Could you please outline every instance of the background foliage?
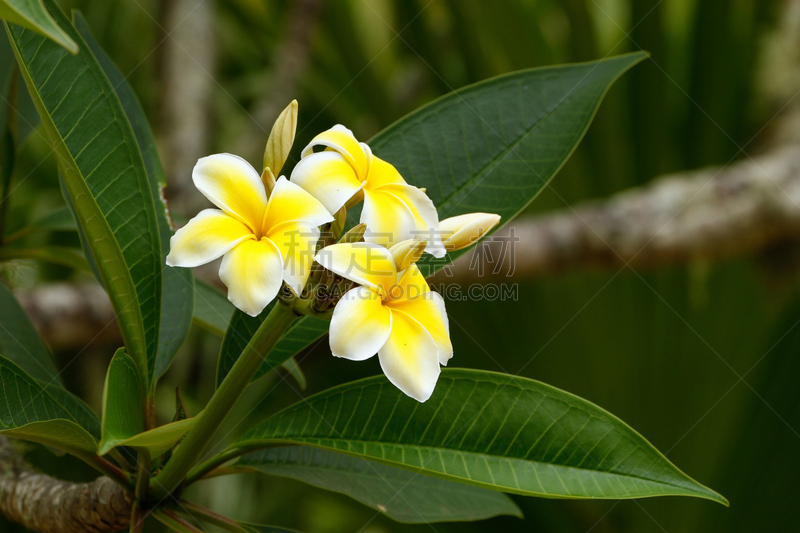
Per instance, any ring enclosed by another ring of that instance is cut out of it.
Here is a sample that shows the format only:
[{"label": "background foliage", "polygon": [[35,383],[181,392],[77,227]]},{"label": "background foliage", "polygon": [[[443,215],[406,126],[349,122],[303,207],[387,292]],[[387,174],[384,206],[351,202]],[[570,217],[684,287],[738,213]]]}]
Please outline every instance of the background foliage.
[{"label": "background foliage", "polygon": [[[800,422],[797,350],[800,346],[796,243],[785,243],[769,255],[711,264],[700,262],[641,274],[632,270],[572,271],[536,280],[520,280],[519,302],[449,301],[456,367],[504,371],[541,380],[599,404],[635,427],[686,472],[729,497],[731,509],[700,500],[676,498],[630,501],[567,502],[514,497],[527,518],[504,517],[467,525],[435,524],[435,531],[738,531],[798,529],[800,519],[791,510],[800,463],[797,452]],[[728,162],[769,142],[769,122],[782,103],[767,99],[757,89],[766,83],[758,63],[765,37],[775,28],[781,3],[776,0],[509,0],[500,8],[478,0],[350,0],[320,5],[305,66],[291,95],[300,101],[298,149],[316,132],[342,121],[365,139],[417,107],[456,88],[519,68],[588,60],[640,49],[650,50],[652,58],[631,71],[613,87],[582,144],[564,169],[531,207],[531,213],[555,209],[645,183],[661,173]],[[298,16],[297,3],[242,0],[188,2],[186,25],[206,7],[212,11],[211,25],[199,37],[214,43],[214,62],[193,61],[199,50],[172,42],[164,16],[170,2],[118,0],[105,2],[65,1],[64,8],[79,7],[96,37],[133,86],[153,123],[167,168],[181,155],[189,160],[217,151],[237,152],[257,163],[266,135],[251,119],[284,73],[276,72],[282,39]],[[198,500],[236,518],[322,532],[377,531],[427,531],[430,525],[399,525],[346,498],[284,478],[251,475],[207,481],[191,489]],[[355,364],[332,360],[326,341],[298,358],[309,382],[305,392],[290,378],[270,377],[253,384],[237,409],[256,421],[297,399],[344,381],[379,373],[377,362]],[[197,153],[179,154],[166,142],[174,125],[167,110],[169,52],[175,54],[210,84],[210,107],[194,109],[210,131]],[[10,221],[19,227],[61,203],[54,160],[44,139],[35,132],[26,138],[14,178],[16,190]],[[213,390],[220,338],[195,330],[163,381],[178,385],[192,415]],[[100,338],[92,346],[57,353],[67,388],[99,407],[109,351]],[[80,277],[69,268],[14,262],[3,271],[17,286]],[[29,454],[39,467],[69,479],[89,479],[93,474],[76,460],[55,458],[36,448]],[[36,121],[32,105],[23,103],[28,119],[19,125],[29,131]],[[192,199],[183,197],[178,215],[193,216]],[[162,398],[162,419],[170,419],[171,398]],[[39,237],[60,244],[66,234],[50,233]],[[230,425],[228,441],[242,432]],[[2,65],[11,59],[3,49]],[[17,527],[0,522],[4,531]]]}]

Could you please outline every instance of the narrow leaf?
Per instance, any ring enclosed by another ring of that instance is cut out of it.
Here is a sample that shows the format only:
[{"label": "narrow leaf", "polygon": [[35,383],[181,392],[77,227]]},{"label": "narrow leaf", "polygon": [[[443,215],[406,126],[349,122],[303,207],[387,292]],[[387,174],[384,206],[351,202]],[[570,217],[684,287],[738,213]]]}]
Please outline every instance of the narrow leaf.
[{"label": "narrow leaf", "polygon": [[[113,446],[125,446],[148,451],[153,458],[162,455],[176,445],[187,432],[194,426],[199,417],[194,417],[175,422],[169,423],[154,429],[138,434],[126,439],[116,442]],[[111,450],[113,445],[100,453],[103,454]]]},{"label": "narrow leaf", "polygon": [[60,28],[47,11],[41,0],[0,0],[0,18],[37,32],[51,39],[74,54],[78,52],[78,45]]},{"label": "narrow leaf", "polygon": [[102,439],[99,445],[98,454],[103,455],[122,442],[144,431],[145,427],[144,408],[144,395],[138,368],[134,360],[126,354],[124,348],[119,348],[110,362],[106,378],[103,396]]},{"label": "narrow leaf", "polygon": [[283,447],[270,449],[245,455],[237,464],[254,468],[264,473],[296,479],[324,489],[345,494],[399,522],[410,523],[425,523],[449,521],[471,521],[484,519],[499,515],[521,516],[520,510],[508,496],[499,492],[439,479],[416,473],[317,448],[303,447]]},{"label": "narrow leaf", "polygon": [[450,480],[517,494],[559,498],[631,498],[671,495],[695,496],[727,504],[723,497],[686,476],[639,434],[609,413],[587,401],[537,381],[504,374],[460,369],[443,370],[432,398],[423,404],[407,397],[381,375],[329,389],[276,414],[242,436],[231,446],[245,451],[276,443],[304,444],[334,450]]},{"label": "narrow leaf", "polygon": [[83,428],[74,422],[63,419],[54,419],[50,420],[29,423],[13,429],[1,430],[3,434],[13,437],[57,448],[57,449],[77,456],[86,455],[95,455],[97,450],[97,440]]},{"label": "narrow leaf", "polygon": [[24,310],[20,305],[9,288],[0,283],[0,353],[17,365],[32,378],[41,384],[48,385],[62,386],[62,382],[52,356],[44,344]]},{"label": "narrow leaf", "polygon": [[173,233],[170,215],[163,193],[166,186],[166,179],[156,148],[155,140],[143,110],[135,94],[125,78],[90,33],[87,23],[79,12],[74,12],[74,24],[96,58],[114,89],[131,126],[142,157],[155,207],[161,247],[162,285],[160,310],[159,342],[153,371],[155,380],[162,376],[169,367],[175,354],[187,335],[192,319],[193,297],[193,275],[189,269],[167,267],[165,263],[166,256],[169,252],[169,242]]},{"label": "narrow leaf", "polygon": [[50,245],[46,245],[35,248],[24,249],[6,248],[0,249],[0,261],[16,260],[21,259],[30,259],[63,266],[77,270],[88,271],[90,267],[84,256],[76,249],[64,246]]},{"label": "narrow leaf", "polygon": [[113,304],[128,352],[137,363],[144,381],[151,374],[158,345],[159,321],[159,304],[161,300],[161,249],[154,204],[143,161],[130,125],[110,83],[83,40],[53,1],[44,0],[56,23],[80,46],[80,52],[74,56],[35,33],[15,27],[7,28],[21,72],[41,118],[46,133],[52,142],[68,195],[88,246],[87,255],[93,256],[103,283]]}]

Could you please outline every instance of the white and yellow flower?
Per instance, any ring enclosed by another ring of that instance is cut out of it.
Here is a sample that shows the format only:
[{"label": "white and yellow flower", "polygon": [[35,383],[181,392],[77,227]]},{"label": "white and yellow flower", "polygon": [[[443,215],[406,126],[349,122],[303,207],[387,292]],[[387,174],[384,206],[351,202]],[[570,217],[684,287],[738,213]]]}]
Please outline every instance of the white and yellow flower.
[{"label": "white and yellow flower", "polygon": [[253,316],[257,315],[277,296],[283,280],[297,293],[301,292],[308,278],[319,233],[319,226],[334,219],[320,202],[302,188],[283,177],[279,177],[269,199],[258,172],[242,158],[229,154],[217,154],[200,159],[194,168],[192,176],[195,187],[220,209],[206,208],[175,233],[170,242],[170,252],[166,259],[168,266],[195,267],[223,257],[219,273],[222,281],[228,288],[228,298],[239,309]]},{"label": "white and yellow flower", "polygon": [[[443,299],[439,294],[431,291],[424,277],[413,262],[419,255],[409,243],[400,243],[390,250],[376,243],[336,243],[321,250],[315,258],[324,268],[361,285],[345,293],[334,309],[330,327],[330,344],[333,355],[357,361],[367,359],[377,353],[383,370],[390,381],[407,395],[421,402],[425,401],[431,396],[440,372],[440,365],[446,365],[453,352],[449,334],[449,326]],[[405,269],[398,272],[398,258]]]},{"label": "white and yellow flower", "polygon": [[[364,202],[360,221],[366,224],[369,232],[364,236],[367,242],[390,246],[408,239],[417,238],[425,239],[428,243],[426,251],[437,257],[442,257],[445,252],[438,234],[439,225],[437,212],[431,200],[422,190],[407,183],[393,165],[373,155],[368,145],[358,142],[350,130],[341,125],[337,125],[315,137],[302,153],[302,158],[291,173],[291,180],[318,198],[331,213],[335,213],[353,197],[362,194]],[[322,152],[314,152],[315,146],[325,147]]]}]

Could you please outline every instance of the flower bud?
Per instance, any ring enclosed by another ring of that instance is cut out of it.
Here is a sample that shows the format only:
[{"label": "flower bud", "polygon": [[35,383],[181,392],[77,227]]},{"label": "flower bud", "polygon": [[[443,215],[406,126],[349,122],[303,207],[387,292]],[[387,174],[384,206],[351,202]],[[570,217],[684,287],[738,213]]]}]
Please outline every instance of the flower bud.
[{"label": "flower bud", "polygon": [[360,223],[352,228],[347,232],[343,235],[339,242],[342,243],[353,243],[361,241],[363,237],[366,230],[366,223]]},{"label": "flower bud", "polygon": [[263,162],[263,167],[272,169],[274,173],[279,174],[288,156],[294,140],[296,129],[298,109],[297,101],[293,100],[281,113],[275,122],[271,131],[266,145]]},{"label": "flower bud", "polygon": [[331,224],[331,232],[334,239],[338,239],[342,234],[343,231],[346,224],[347,214],[346,208],[344,206],[334,214],[334,220]]},{"label": "flower bud", "polygon": [[266,167],[262,173],[261,178],[265,188],[267,196],[270,197],[273,190],[277,181],[273,173],[269,167]]},{"label": "flower bud", "polygon": [[500,215],[485,213],[471,213],[453,217],[440,221],[439,226],[439,231],[441,232],[443,244],[448,252],[465,248],[471,245],[479,240],[499,223],[501,219]]},{"label": "flower bud", "polygon": [[389,249],[395,260],[397,271],[401,272],[405,270],[419,259],[424,251],[428,241],[415,239],[409,239],[396,244]]}]

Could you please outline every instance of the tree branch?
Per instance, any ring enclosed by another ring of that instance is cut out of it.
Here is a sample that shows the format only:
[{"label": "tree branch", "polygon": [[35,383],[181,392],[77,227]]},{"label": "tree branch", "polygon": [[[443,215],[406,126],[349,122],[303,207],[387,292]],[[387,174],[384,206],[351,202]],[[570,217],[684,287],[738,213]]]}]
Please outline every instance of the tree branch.
[{"label": "tree branch", "polygon": [[60,480],[36,472],[12,448],[7,438],[0,435],[0,511],[9,519],[39,533],[101,533],[118,531],[128,526],[131,506],[131,497],[124,489],[107,477],[101,477],[90,483],[73,483]]}]

